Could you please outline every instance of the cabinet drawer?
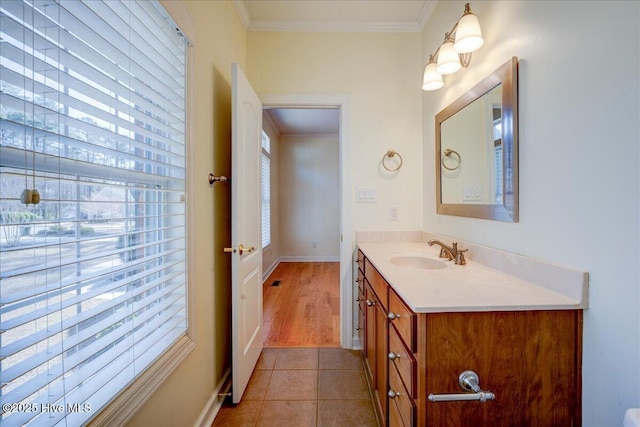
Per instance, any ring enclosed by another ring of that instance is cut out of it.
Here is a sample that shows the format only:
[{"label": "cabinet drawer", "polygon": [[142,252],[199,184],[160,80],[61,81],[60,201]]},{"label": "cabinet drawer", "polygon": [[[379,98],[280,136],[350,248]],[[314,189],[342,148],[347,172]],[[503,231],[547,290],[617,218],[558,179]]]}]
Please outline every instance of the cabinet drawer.
[{"label": "cabinet drawer", "polygon": [[401,379],[411,398],[416,398],[416,369],[417,363],[410,350],[405,346],[396,329],[393,325],[390,325],[389,330],[389,352],[390,366],[395,365]]},{"label": "cabinet drawer", "polygon": [[357,256],[356,261],[358,265],[359,270],[363,272],[364,272],[365,268],[364,263],[365,257],[362,251],[358,250],[357,252]]},{"label": "cabinet drawer", "polygon": [[409,396],[405,388],[400,379],[397,369],[391,364],[389,367],[389,384],[390,392],[398,393],[396,397],[389,397],[389,408],[395,406],[399,414],[402,421],[402,425],[406,427],[413,427],[415,424],[416,407],[414,401]]},{"label": "cabinet drawer", "polygon": [[417,315],[405,305],[393,290],[389,290],[389,316],[393,313],[396,317],[389,322],[394,325],[397,330],[399,335],[411,352],[415,353],[417,344],[416,332]]},{"label": "cabinet drawer", "polygon": [[388,285],[386,281],[375,268],[368,259],[365,259],[365,276],[367,279],[373,290],[382,304],[385,311],[388,306]]}]

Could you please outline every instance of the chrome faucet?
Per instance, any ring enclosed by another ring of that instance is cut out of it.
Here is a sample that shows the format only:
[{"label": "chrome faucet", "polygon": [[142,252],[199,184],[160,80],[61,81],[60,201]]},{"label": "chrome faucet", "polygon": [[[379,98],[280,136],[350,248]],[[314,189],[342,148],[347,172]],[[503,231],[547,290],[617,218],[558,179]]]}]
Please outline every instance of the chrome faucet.
[{"label": "chrome faucet", "polygon": [[453,242],[451,247],[445,244],[438,240],[431,240],[427,242],[429,246],[437,245],[441,248],[439,256],[441,258],[447,258],[447,260],[454,260],[454,263],[458,265],[465,265],[466,261],[464,257],[464,253],[468,249],[462,250],[458,250],[457,246],[457,242]]}]

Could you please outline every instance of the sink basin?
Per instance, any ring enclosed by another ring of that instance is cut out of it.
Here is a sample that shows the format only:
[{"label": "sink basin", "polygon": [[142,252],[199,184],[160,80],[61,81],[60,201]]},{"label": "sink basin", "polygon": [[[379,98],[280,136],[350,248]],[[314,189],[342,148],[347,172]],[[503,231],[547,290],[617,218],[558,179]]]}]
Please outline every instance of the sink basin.
[{"label": "sink basin", "polygon": [[444,262],[430,258],[419,256],[398,256],[390,259],[390,262],[395,265],[405,267],[427,270],[432,270],[445,268],[447,264]]}]

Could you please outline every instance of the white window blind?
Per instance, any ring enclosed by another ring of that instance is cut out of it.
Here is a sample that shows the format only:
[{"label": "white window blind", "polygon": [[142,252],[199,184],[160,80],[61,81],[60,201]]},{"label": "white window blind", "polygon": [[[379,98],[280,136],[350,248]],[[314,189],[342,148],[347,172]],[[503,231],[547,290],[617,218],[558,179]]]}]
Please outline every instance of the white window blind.
[{"label": "white window blind", "polygon": [[[2,425],[81,425],[91,418],[184,334],[187,328],[185,178],[185,67],[187,43],[157,1],[0,0],[0,396]],[[37,190],[41,202],[25,204],[20,201],[24,189]]]},{"label": "white window blind", "polygon": [[[493,120],[494,158],[494,176],[495,198],[495,203],[503,203],[503,198],[504,185],[503,180],[503,162],[502,129],[502,118],[499,116]],[[502,110],[494,108],[494,116]]]},{"label": "white window blind", "polygon": [[261,180],[262,214],[261,218],[262,230],[262,247],[264,248],[271,243],[271,190],[271,184],[270,175],[271,171],[270,144],[270,139],[266,132],[262,131],[262,147],[261,170]]}]

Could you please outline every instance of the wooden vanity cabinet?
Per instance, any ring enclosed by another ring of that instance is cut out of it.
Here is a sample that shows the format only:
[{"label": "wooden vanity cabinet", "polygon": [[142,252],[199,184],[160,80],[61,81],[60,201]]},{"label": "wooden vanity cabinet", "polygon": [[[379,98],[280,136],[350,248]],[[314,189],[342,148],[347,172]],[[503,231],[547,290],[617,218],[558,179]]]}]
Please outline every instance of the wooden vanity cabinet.
[{"label": "wooden vanity cabinet", "polygon": [[373,276],[371,272],[372,266],[365,261],[363,275],[364,273],[365,313],[365,337],[364,349],[366,369],[375,399],[376,409],[381,420],[386,420],[387,414],[387,396],[388,376],[387,369],[388,327],[386,307],[388,303],[388,286],[385,281],[383,288],[378,280],[382,278]]},{"label": "wooden vanity cabinet", "polygon": [[436,313],[424,315],[425,357],[423,364],[425,371],[425,393],[461,393],[457,378],[461,372],[470,369],[478,374],[480,388],[495,393],[495,400],[484,402],[427,402],[424,415],[426,426],[454,425],[459,427],[484,426],[581,426],[581,413],[582,310],[531,311],[456,313]]},{"label": "wooden vanity cabinet", "polygon": [[[386,282],[369,261],[364,258],[364,292],[367,299],[376,303],[366,307],[364,345],[365,360],[383,425],[394,427],[437,427],[578,426],[582,424],[581,411],[582,310],[548,310],[442,313],[414,313]],[[495,393],[495,400],[483,402],[474,401],[431,402],[428,394],[453,394],[466,393],[458,383],[459,374],[467,370],[473,370],[478,376],[480,389]]]}]

